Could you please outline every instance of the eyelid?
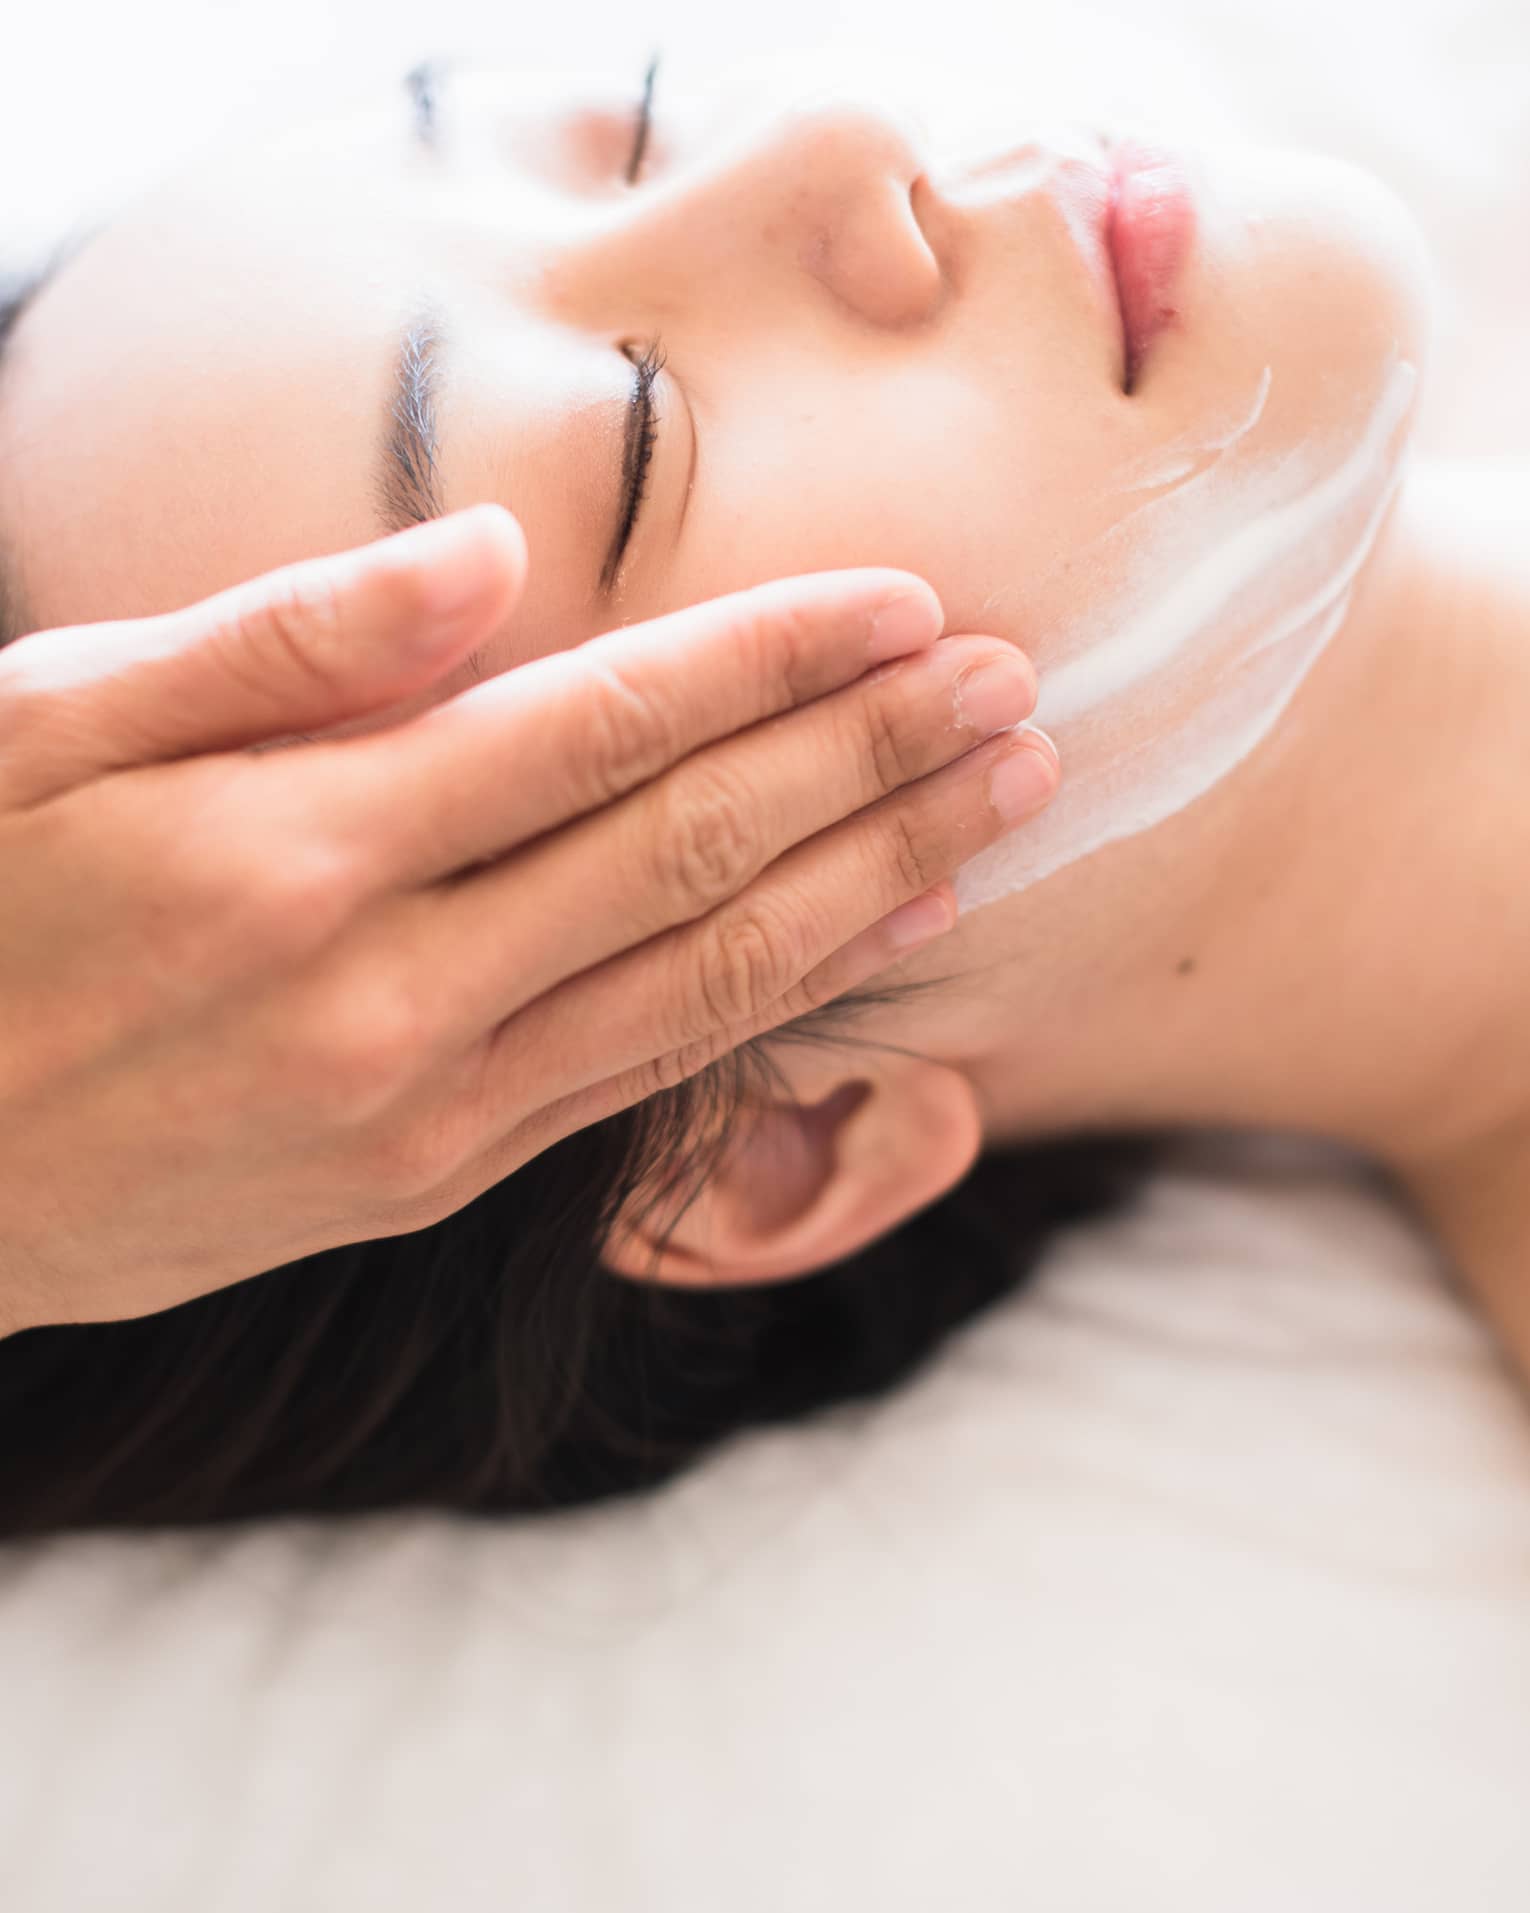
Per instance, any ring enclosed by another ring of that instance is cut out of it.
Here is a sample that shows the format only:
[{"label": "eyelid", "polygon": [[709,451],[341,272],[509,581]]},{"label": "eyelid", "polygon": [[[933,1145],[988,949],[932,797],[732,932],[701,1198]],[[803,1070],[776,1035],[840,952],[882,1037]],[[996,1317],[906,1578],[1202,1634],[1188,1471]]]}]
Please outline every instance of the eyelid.
[{"label": "eyelid", "polygon": [[[638,359],[629,361],[634,368],[629,404],[637,414],[636,427],[624,428],[620,500],[621,516],[611,554],[601,571],[600,590],[610,593],[626,561],[649,494],[648,477],[659,451],[668,411],[654,397],[666,361],[662,343],[655,338]],[[643,90],[635,104],[630,95],[622,105],[588,107],[555,117],[567,129],[592,116],[619,128],[625,146],[624,173],[640,170],[653,148],[652,98],[662,55],[654,53],[645,72]],[[437,151],[441,136],[441,101],[445,81],[462,63],[423,59],[405,73],[402,83],[413,108],[413,128],[421,145]],[[634,114],[640,124],[646,108],[651,119],[638,144],[634,139]]]},{"label": "eyelid", "polygon": [[[645,348],[640,358],[631,361],[634,371],[629,422],[635,413],[637,425],[624,428],[620,526],[600,582],[602,591],[611,591],[628,556],[651,491],[648,481],[665,435],[663,430],[666,414],[655,397],[666,361],[662,343],[656,339]],[[628,455],[629,446],[636,448],[631,459]]]},{"label": "eyelid", "polygon": [[[534,172],[547,157],[545,141],[564,146],[580,170],[611,180],[624,190],[638,184],[630,176],[636,114],[641,112],[645,92],[651,107],[654,88],[649,81],[662,65],[662,49],[655,49],[637,95],[613,81],[609,91],[540,113],[534,112],[525,131],[528,159]],[[419,146],[436,155],[449,143],[454,151],[460,147],[458,83],[463,74],[494,73],[495,63],[476,63],[458,56],[421,58],[400,77],[410,106],[412,130]],[[654,113],[639,154],[639,171],[647,170],[666,146]]]}]

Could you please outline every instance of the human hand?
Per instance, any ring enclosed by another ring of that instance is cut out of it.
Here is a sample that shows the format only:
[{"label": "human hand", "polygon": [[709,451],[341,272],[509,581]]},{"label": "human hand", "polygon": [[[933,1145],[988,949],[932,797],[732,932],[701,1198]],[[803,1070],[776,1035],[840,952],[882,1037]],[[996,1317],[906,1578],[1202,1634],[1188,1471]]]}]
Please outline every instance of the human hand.
[{"label": "human hand", "polygon": [[[1056,761],[1034,734],[1003,732],[1033,709],[1036,679],[1024,655],[990,637],[936,639],[942,611],[926,584],[888,568],[828,572],[756,586],[517,666],[390,728],[273,751],[271,741],[384,711],[440,681],[514,609],[526,574],[525,539],[509,513],[485,505],[353,552],[292,566],[166,616],[33,634],[0,654],[0,1332],[148,1314],[329,1246],[417,1229],[451,1213],[561,1137],[687,1076],[743,1041],[853,987],[955,921],[948,873],[1051,795]],[[1023,767],[1010,818],[995,807],[994,770]]]}]

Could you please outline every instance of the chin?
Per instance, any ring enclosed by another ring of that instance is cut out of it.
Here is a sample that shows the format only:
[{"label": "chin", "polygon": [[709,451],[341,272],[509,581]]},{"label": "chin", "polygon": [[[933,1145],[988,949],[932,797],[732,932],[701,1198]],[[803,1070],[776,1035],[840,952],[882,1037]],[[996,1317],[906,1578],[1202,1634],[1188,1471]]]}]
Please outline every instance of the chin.
[{"label": "chin", "polygon": [[1407,204],[1375,174],[1341,159],[1302,150],[1256,146],[1219,146],[1193,156],[1200,195],[1197,254],[1185,287],[1185,324],[1186,360],[1193,356],[1209,393],[1223,393],[1249,386],[1266,365],[1271,371],[1267,449],[1327,435],[1367,412],[1399,359],[1424,373],[1436,325],[1436,274],[1421,229]]}]

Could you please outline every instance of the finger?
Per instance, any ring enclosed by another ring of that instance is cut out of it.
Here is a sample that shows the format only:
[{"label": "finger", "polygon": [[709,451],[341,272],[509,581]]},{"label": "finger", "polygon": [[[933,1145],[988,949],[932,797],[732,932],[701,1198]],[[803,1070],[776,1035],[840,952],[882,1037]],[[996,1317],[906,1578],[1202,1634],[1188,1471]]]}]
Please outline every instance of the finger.
[{"label": "finger", "polygon": [[647,1061],[545,1105],[505,1134],[497,1134],[465,1164],[457,1167],[431,1199],[432,1214],[450,1214],[562,1138],[627,1109],[654,1094],[659,1082],[678,1084],[744,1043],[802,1015],[810,1002],[825,1003],[848,993],[942,937],[958,919],[952,883],[943,880],[851,939],[749,1022],[669,1057]]},{"label": "finger", "polygon": [[933,643],[944,615],[931,587],[903,572],[871,569],[819,573],[761,584],[531,660],[382,733],[313,747],[303,754],[316,814],[372,861],[378,888],[414,887],[499,856],[547,830],[623,796],[706,744],[842,686],[875,664]]},{"label": "finger", "polygon": [[961,636],[887,665],[785,720],[769,721],[701,751],[628,798],[541,838],[512,859],[474,873],[455,885],[410,893],[368,929],[389,968],[419,979],[410,993],[439,1006],[441,1047],[465,1048],[524,1005],[572,975],[724,904],[791,847],[951,761],[986,736],[1029,715],[1037,700],[1035,672],[1023,654],[999,639]]},{"label": "finger", "polygon": [[525,578],[526,541],[515,519],[501,507],[484,504],[345,553],[295,563],[165,616],[35,633],[0,652],[0,711],[9,745],[0,764],[0,802],[23,807],[117,769],[250,744],[383,710],[435,682],[508,614]]},{"label": "finger", "polygon": [[930,888],[1048,801],[1059,779],[1055,748],[1042,732],[1013,731],[991,738],[958,761],[787,853],[730,905],[566,981],[499,1027],[470,1058],[467,1075],[478,1130],[486,1144],[526,1116],[527,1084],[555,1084],[564,1096],[635,1071],[651,1093],[705,1066],[785,1005],[788,1018],[818,1006],[838,972],[823,966],[866,928]]}]

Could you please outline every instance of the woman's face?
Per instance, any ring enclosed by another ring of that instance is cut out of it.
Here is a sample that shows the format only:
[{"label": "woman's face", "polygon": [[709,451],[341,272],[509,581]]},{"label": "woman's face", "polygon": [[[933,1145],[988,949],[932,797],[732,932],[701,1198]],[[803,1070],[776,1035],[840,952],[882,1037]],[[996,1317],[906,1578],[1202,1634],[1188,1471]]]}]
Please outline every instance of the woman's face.
[{"label": "woman's face", "polygon": [[[1169,814],[1227,771],[1284,704],[1331,628],[1394,480],[1424,327],[1424,267],[1412,222],[1387,192],[1349,166],[1283,151],[1233,146],[1184,154],[1197,220],[1174,309],[1128,394],[1115,286],[1083,235],[1103,211],[1102,149],[1083,112],[1064,133],[1024,118],[953,159],[926,140],[923,100],[818,88],[756,65],[686,98],[657,75],[652,133],[629,183],[640,81],[461,72],[438,85],[432,121],[398,98],[199,163],[92,238],[31,311],[0,415],[0,515],[38,625],[158,611],[294,558],[364,541],[429,488],[444,509],[492,497],[516,513],[529,539],[530,575],[521,607],[481,660],[488,673],[634,620],[775,576],[864,563],[908,568],[936,587],[950,629],[994,633],[1028,649],[1041,671],[1040,721],[1061,744],[1065,790],[1032,832],[1049,869]],[[623,442],[639,357],[663,349],[646,491],[619,568],[606,575],[625,507]],[[1006,127],[1001,94],[970,91],[952,125]],[[994,866],[968,902],[1004,894],[1047,869]],[[467,666],[430,699],[471,681]]]}]

